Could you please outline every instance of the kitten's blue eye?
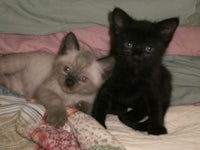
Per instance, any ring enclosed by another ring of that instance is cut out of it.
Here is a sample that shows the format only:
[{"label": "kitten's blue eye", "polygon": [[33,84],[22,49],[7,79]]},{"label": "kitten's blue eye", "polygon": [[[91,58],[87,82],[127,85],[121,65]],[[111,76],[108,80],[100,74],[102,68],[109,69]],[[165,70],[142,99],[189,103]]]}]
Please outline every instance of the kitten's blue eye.
[{"label": "kitten's blue eye", "polygon": [[82,76],[81,75],[79,79],[81,80],[79,81],[85,82],[89,79],[84,75],[83,75]]},{"label": "kitten's blue eye", "polygon": [[133,48],[133,43],[129,42],[125,42],[124,45],[125,48],[129,49]]},{"label": "kitten's blue eye", "polygon": [[64,66],[64,70],[63,68],[64,72],[68,73],[70,71],[70,67],[68,66]]},{"label": "kitten's blue eye", "polygon": [[154,50],[154,48],[150,46],[146,46],[145,48],[145,52],[150,53],[152,53]]}]

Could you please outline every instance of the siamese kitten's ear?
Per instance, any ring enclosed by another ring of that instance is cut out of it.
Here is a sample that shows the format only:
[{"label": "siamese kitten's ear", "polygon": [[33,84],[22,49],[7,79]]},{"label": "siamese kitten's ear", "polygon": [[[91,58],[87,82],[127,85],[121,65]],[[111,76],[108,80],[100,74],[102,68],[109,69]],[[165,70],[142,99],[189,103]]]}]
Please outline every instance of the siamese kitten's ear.
[{"label": "siamese kitten's ear", "polygon": [[102,76],[105,81],[111,74],[115,63],[115,61],[114,57],[108,56],[103,58],[98,59],[98,63],[99,62],[101,66],[103,71]]},{"label": "siamese kitten's ear", "polygon": [[111,29],[115,35],[116,35],[123,31],[128,27],[131,22],[131,20],[133,20],[126,12],[119,8],[115,8],[112,13],[111,16]]},{"label": "siamese kitten's ear", "polygon": [[78,41],[74,33],[73,32],[69,32],[63,39],[59,52],[59,54],[65,54],[68,52],[66,51],[76,50],[80,50],[80,45],[79,47]]},{"label": "siamese kitten's ear", "polygon": [[170,42],[179,23],[179,19],[177,18],[168,18],[170,19],[166,19],[157,23],[157,29],[158,33],[162,39],[162,40],[168,44]]}]

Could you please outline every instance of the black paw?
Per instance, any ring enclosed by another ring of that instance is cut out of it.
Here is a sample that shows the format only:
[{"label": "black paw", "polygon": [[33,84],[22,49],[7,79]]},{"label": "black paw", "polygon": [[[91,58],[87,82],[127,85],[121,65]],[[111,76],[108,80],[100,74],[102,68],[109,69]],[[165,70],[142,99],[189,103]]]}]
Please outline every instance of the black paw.
[{"label": "black paw", "polygon": [[105,121],[99,120],[96,119],[96,121],[100,124],[106,129],[107,129],[107,126],[105,125]]},{"label": "black paw", "polygon": [[100,123],[105,129],[107,129],[107,125],[106,127],[105,123]]},{"label": "black paw", "polygon": [[47,108],[45,121],[49,124],[57,128],[60,127],[64,126],[64,125],[67,120],[67,116],[65,108],[64,107],[62,108],[50,109],[48,110]]},{"label": "black paw", "polygon": [[143,122],[135,122],[132,120],[127,119],[126,117],[118,116],[119,120],[123,123],[129,127],[130,127],[136,130],[143,131],[147,131],[147,128],[148,124],[147,120]]},{"label": "black paw", "polygon": [[100,111],[95,111],[93,110],[91,114],[92,117],[105,128],[107,128],[105,124],[106,114]]},{"label": "black paw", "polygon": [[107,129],[107,126],[105,124],[105,120],[101,119],[98,118],[93,116],[94,119],[106,129]]},{"label": "black paw", "polygon": [[156,135],[167,134],[167,129],[166,128],[161,126],[162,127],[151,126],[149,127],[148,128],[148,134]]}]

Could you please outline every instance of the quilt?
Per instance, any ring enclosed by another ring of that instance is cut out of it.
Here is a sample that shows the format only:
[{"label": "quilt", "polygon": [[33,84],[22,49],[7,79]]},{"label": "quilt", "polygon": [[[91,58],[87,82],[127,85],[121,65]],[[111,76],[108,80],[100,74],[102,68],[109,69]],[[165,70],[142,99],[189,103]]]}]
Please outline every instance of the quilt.
[{"label": "quilt", "polygon": [[107,116],[106,124],[108,128],[107,131],[90,116],[72,108],[66,107],[66,109],[68,116],[68,121],[63,128],[56,129],[53,127],[45,123],[45,110],[42,105],[36,104],[34,100],[26,100],[23,96],[4,88],[0,88],[0,149],[11,150],[22,150],[64,150],[62,149],[71,150],[148,150],[155,150],[155,147],[159,147],[160,150],[177,150],[177,148],[181,148],[183,150],[199,150],[200,146],[199,138],[200,140],[200,103],[196,103],[184,105],[171,106],[166,114],[165,123],[168,130],[168,134],[159,136],[149,135],[144,132],[135,131],[121,123],[116,116],[112,115]]},{"label": "quilt", "polygon": [[125,147],[121,145],[119,141],[111,134],[107,131],[98,123],[92,117],[77,110],[72,108],[66,107],[66,111],[68,115],[68,120],[63,128],[55,128],[45,123],[45,110],[42,106],[38,104],[34,104],[34,100],[30,100],[27,102],[25,98],[6,95],[0,95],[0,148],[5,150],[9,149],[20,150],[29,150],[33,149],[38,150],[94,150],[125,150]]}]

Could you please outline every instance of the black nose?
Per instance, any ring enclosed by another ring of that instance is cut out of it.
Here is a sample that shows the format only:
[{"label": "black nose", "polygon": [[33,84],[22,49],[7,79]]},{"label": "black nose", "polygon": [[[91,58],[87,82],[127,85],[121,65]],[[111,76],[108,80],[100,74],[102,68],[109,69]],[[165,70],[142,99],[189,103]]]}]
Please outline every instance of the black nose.
[{"label": "black nose", "polygon": [[72,87],[75,83],[75,80],[72,78],[68,78],[70,77],[66,78],[65,82],[68,87]]}]

